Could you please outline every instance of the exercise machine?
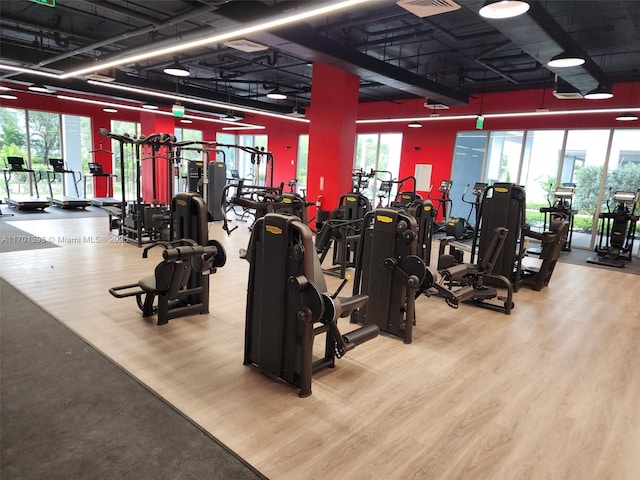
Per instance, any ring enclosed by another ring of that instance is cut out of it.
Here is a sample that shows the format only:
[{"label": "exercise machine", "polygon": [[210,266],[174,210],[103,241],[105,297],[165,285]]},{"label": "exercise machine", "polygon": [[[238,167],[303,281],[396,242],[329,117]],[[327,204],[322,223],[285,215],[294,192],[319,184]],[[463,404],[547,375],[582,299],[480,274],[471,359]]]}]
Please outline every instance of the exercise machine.
[{"label": "exercise machine", "polygon": [[188,315],[205,314],[209,312],[209,276],[226,264],[226,254],[222,245],[218,241],[208,239],[208,229],[206,204],[201,197],[193,193],[179,193],[173,198],[171,207],[172,241],[152,243],[143,250],[143,258],[147,258],[149,250],[155,247],[164,248],[162,261],[155,267],[154,274],[145,277],[137,282],[115,287],[109,289],[110,294],[117,298],[135,297],[143,317],[157,316],[157,325],[165,325],[172,319]]},{"label": "exercise machine", "polygon": [[[59,207],[68,209],[73,208],[85,208],[91,204],[91,201],[85,198],[81,198],[79,193],[78,184],[82,178],[81,173],[66,168],[63,158],[50,158],[49,162],[51,169],[46,171],[47,178],[50,196],[49,199],[52,204]],[[53,190],[53,184],[58,177],[62,186],[62,196],[55,196]],[[76,196],[67,195],[67,184],[72,185]],[[69,178],[70,182],[64,181]]]},{"label": "exercise machine", "polygon": [[613,200],[616,204],[612,212],[610,208],[611,189],[609,189],[606,202],[607,212],[600,212],[599,217],[598,242],[595,249],[596,255],[588,257],[587,262],[589,263],[621,268],[625,267],[625,262],[631,261],[636,234],[636,227],[639,217],[636,213],[640,199],[640,190],[635,192],[623,191],[618,191],[613,194]]},{"label": "exercise machine", "polygon": [[[379,331],[376,325],[368,325],[345,334],[341,334],[337,323],[338,319],[347,317],[365,305],[368,299],[367,295],[356,295],[346,298],[338,297],[339,289],[333,294],[328,293],[309,227],[294,216],[275,213],[269,213],[256,221],[249,244],[246,257],[250,264],[247,294],[244,358],[244,365],[254,365],[266,374],[282,380],[299,389],[299,397],[311,396],[312,374],[321,369],[335,366],[335,359],[343,356],[354,347],[377,336]],[[323,356],[314,360],[314,338],[325,333],[325,344]]]},{"label": "exercise machine", "polygon": [[[540,208],[540,212],[544,214],[543,221],[543,231],[547,231],[547,224],[553,231],[553,227],[558,225],[558,219],[563,218],[569,220],[569,230],[568,235],[562,247],[562,251],[571,251],[574,217],[578,210],[573,210],[573,201],[575,193],[575,189],[576,185],[571,183],[565,183],[555,189],[553,201],[548,197],[549,206]],[[527,250],[528,253],[533,253],[538,254],[542,251],[540,247],[532,247]]]},{"label": "exercise machine", "polygon": [[324,269],[325,273],[345,278],[347,268],[355,267],[357,249],[361,237],[362,223],[364,217],[371,209],[371,203],[365,195],[359,192],[350,192],[340,197],[337,208],[332,211],[329,219],[323,222],[316,237],[316,248],[320,256],[320,261],[322,265],[328,253],[332,250],[332,265]]},{"label": "exercise machine", "polygon": [[[529,225],[525,224],[523,228],[523,234],[525,238],[533,238],[541,243],[541,248],[537,259],[529,256],[525,256],[522,261],[522,270],[521,277],[522,285],[526,286],[538,291],[547,286],[549,283],[558,259],[566,244],[570,233],[570,221],[562,216],[555,216],[550,219],[549,229],[541,233],[537,232],[531,230]],[[531,249],[526,251],[531,254]]]},{"label": "exercise machine", "polygon": [[417,225],[414,217],[396,209],[380,208],[366,214],[364,218],[357,256],[357,262],[353,282],[353,295],[363,294],[369,296],[369,302],[363,307],[354,312],[351,317],[351,322],[369,325],[377,325],[382,331],[401,338],[408,344],[412,342],[412,333],[415,320],[415,292],[423,282],[427,272],[424,262],[417,254]]},{"label": "exercise machine", "polygon": [[[446,221],[444,229],[446,235],[454,237],[457,240],[471,239],[476,233],[476,226],[478,222],[478,209],[482,195],[488,184],[481,182],[475,182],[472,192],[475,198],[474,200],[467,200],[465,197],[468,191],[470,185],[467,184],[461,197],[462,201],[470,205],[470,209],[466,219],[458,217],[449,217]],[[470,223],[471,216],[475,210],[474,224]]]},{"label": "exercise machine", "polygon": [[[479,263],[459,263],[460,256],[455,254],[444,254],[445,249],[449,242],[454,240],[454,237],[447,237],[441,241],[438,268],[438,275],[431,274],[427,276],[417,292],[417,295],[424,293],[430,296],[432,290],[436,296],[443,297],[450,307],[457,309],[460,303],[465,302],[481,307],[499,311],[509,315],[514,306],[513,299],[513,286],[509,279],[499,274],[494,273],[494,268],[500,257],[509,231],[503,227],[497,227],[494,231],[484,256]],[[497,288],[490,285],[498,285],[506,290],[506,296],[499,294]]]},{"label": "exercise machine", "polygon": [[489,186],[485,189],[481,198],[477,227],[479,232],[473,239],[471,250],[471,263],[481,264],[488,253],[496,228],[503,227],[508,231],[501,253],[493,264],[493,272],[506,278],[512,283],[513,289],[517,292],[520,282],[521,266],[525,243],[522,239],[522,230],[525,223],[525,216],[526,196],[524,187],[511,183],[504,183],[500,182]]},{"label": "exercise machine", "polygon": [[440,198],[435,199],[431,197],[431,191],[428,192],[428,199],[433,202],[437,202],[438,206],[437,211],[442,213],[442,223],[435,223],[435,232],[444,232],[447,224],[448,216],[452,207],[452,201],[449,196],[452,185],[452,180],[443,180],[438,188],[438,192],[440,193]]},{"label": "exercise machine", "polygon": [[[42,171],[26,168],[23,157],[11,156],[7,156],[8,167],[3,169],[4,181],[7,195],[4,199],[6,204],[19,210],[32,211],[41,211],[50,206],[50,201],[39,196],[38,183],[42,178]],[[29,184],[29,188],[35,190],[35,196],[15,195],[11,197],[11,180],[19,177],[25,178],[25,184]]]}]

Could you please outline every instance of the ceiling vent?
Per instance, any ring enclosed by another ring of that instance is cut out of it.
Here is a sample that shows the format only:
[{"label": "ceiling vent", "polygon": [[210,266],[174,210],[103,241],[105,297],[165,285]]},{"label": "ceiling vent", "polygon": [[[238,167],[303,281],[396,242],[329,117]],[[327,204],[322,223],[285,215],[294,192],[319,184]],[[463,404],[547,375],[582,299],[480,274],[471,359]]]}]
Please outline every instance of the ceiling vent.
[{"label": "ceiling vent", "polygon": [[116,80],[115,76],[115,72],[112,70],[108,70],[108,71],[101,73],[96,72],[89,74],[85,76],[86,79],[91,80],[105,82],[112,82]]},{"label": "ceiling vent", "polygon": [[401,7],[421,18],[435,15],[457,10],[461,6],[452,0],[398,0],[396,3]]},{"label": "ceiling vent", "polygon": [[583,98],[583,96],[578,89],[573,86],[567,82],[556,76],[555,87],[553,91],[554,97],[561,99],[579,99]]},{"label": "ceiling vent", "polygon": [[224,45],[247,53],[251,53],[261,51],[268,50],[269,47],[246,39],[239,39],[235,40],[224,41]]},{"label": "ceiling vent", "polygon": [[427,99],[424,103],[424,107],[436,110],[436,109],[443,110],[451,108],[447,105],[441,103],[431,99]]}]

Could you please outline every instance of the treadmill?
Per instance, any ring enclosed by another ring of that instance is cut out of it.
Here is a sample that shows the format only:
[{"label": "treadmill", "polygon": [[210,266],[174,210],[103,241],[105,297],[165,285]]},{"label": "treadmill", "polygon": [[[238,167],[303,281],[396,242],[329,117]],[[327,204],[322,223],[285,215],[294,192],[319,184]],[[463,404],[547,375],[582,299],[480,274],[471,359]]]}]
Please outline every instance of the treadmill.
[{"label": "treadmill", "polygon": [[[49,162],[52,169],[46,171],[50,195],[49,199],[53,205],[66,209],[77,208],[85,208],[91,204],[91,201],[85,198],[81,198],[79,194],[78,185],[81,179],[81,173],[66,168],[63,159],[57,158],[50,158]],[[62,184],[62,196],[55,196],[53,192],[53,186],[58,174]],[[75,192],[75,196],[67,196],[66,192],[65,177],[71,179]]]},{"label": "treadmill", "polygon": [[[7,160],[9,164],[9,168],[4,168],[3,173],[7,196],[4,199],[5,203],[11,207],[17,208],[18,210],[41,211],[50,206],[50,201],[39,196],[38,183],[42,178],[42,172],[38,170],[37,175],[35,170],[26,168],[23,157],[8,156]],[[10,185],[12,178],[16,178],[26,173],[27,178],[33,182],[31,184],[36,196],[18,195],[11,196]]]},{"label": "treadmill", "polygon": [[94,182],[93,186],[93,190],[95,193],[95,184],[96,178],[105,178],[106,182],[107,193],[107,197],[95,197],[91,199],[91,205],[99,207],[111,207],[122,208],[122,201],[117,199],[112,196],[112,187],[110,179],[113,178],[117,178],[117,175],[104,172],[101,164],[96,162],[92,162],[88,164],[89,169],[89,173],[84,176],[84,190],[86,193],[86,183],[88,177],[92,177]]}]

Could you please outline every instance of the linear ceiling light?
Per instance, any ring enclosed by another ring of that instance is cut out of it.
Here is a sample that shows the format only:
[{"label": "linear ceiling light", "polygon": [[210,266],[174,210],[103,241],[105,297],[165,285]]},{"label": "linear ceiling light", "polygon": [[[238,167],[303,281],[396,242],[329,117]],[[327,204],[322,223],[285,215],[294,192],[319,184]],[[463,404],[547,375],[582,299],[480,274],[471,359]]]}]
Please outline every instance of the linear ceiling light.
[{"label": "linear ceiling light", "polygon": [[546,64],[550,67],[557,68],[565,68],[579,66],[585,64],[585,59],[578,56],[569,54],[567,52],[563,52],[555,56]]},{"label": "linear ceiling light", "polygon": [[479,13],[482,17],[492,19],[498,19],[511,18],[525,13],[529,10],[530,6],[526,1],[516,0],[487,0],[479,11]]},{"label": "linear ceiling light", "polygon": [[157,57],[169,55],[191,49],[236,38],[240,38],[254,33],[264,31],[309,19],[315,17],[328,14],[360,4],[368,2],[373,0],[343,0],[314,8],[306,9],[298,13],[281,16],[265,21],[256,22],[247,26],[224,33],[218,33],[214,35],[149,51],[142,53],[124,57],[110,61],[95,63],[86,67],[64,73],[59,77],[66,78],[81,75],[125,64],[130,64]]},{"label": "linear ceiling light", "polygon": [[18,97],[16,95],[9,93],[1,93],[0,95],[0,99],[11,100],[16,100]]},{"label": "linear ceiling light", "polygon": [[31,69],[4,64],[0,64],[0,70],[6,70],[23,73],[27,73],[37,75],[43,76],[51,78],[60,78],[62,77],[58,74]]},{"label": "linear ceiling light", "polygon": [[[58,99],[83,103],[101,106],[109,108],[119,108],[127,110],[144,111],[149,111],[142,107],[120,104],[85,98],[75,97],[63,95],[57,95]],[[199,120],[207,122],[229,125],[239,125],[245,128],[264,129],[264,126],[247,123],[231,122],[215,118],[202,117],[191,115],[182,118],[190,118],[195,120]],[[169,116],[174,116],[172,112],[168,111],[158,110],[153,114]]]},{"label": "linear ceiling light", "polygon": [[310,119],[294,117],[287,115],[239,106],[234,104],[228,104],[209,101],[194,97],[167,93],[155,90],[144,89],[137,87],[132,87],[116,83],[110,83],[98,82],[89,80],[87,83],[103,87],[134,93],[143,93],[147,95],[171,100],[172,101],[178,101],[206,106],[214,108],[221,108],[227,110],[231,108],[235,110],[287,120],[305,123],[309,123]]},{"label": "linear ceiling light", "polygon": [[416,121],[409,122],[407,126],[410,128],[422,128],[422,124],[420,122]]}]

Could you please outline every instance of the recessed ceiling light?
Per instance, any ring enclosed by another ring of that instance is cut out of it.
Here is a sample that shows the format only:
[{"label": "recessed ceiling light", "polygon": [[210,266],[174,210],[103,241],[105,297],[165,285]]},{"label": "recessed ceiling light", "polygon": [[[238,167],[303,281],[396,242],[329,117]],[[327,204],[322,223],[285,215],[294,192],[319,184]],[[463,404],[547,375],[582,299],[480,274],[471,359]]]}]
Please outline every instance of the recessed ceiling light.
[{"label": "recessed ceiling light", "polygon": [[408,124],[409,129],[410,128],[421,128],[422,126],[423,125],[419,122],[417,121],[413,121]]},{"label": "recessed ceiling light", "polygon": [[602,85],[598,85],[598,87],[585,94],[584,98],[592,100],[608,99],[613,97],[613,93],[607,88]]}]

